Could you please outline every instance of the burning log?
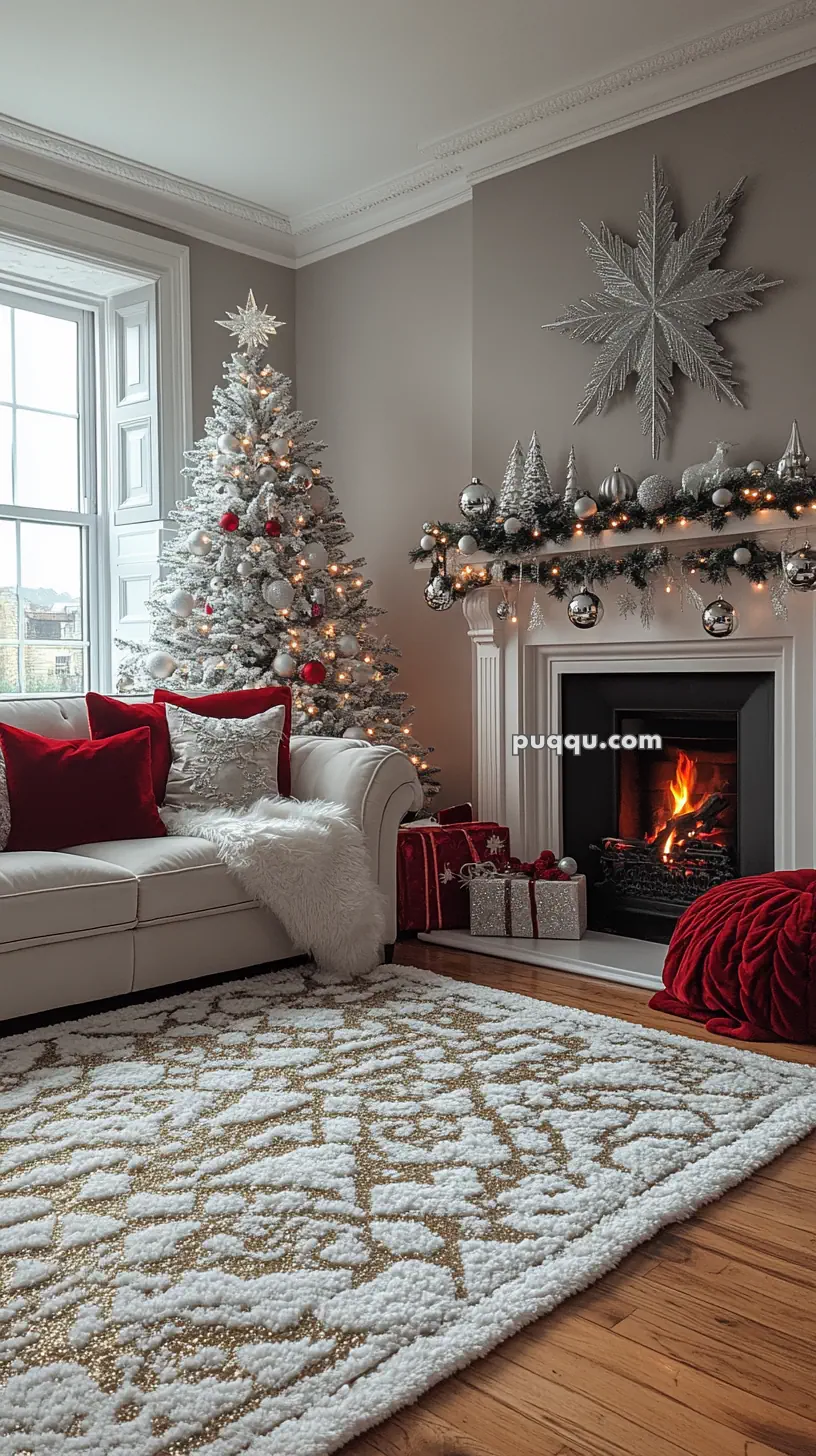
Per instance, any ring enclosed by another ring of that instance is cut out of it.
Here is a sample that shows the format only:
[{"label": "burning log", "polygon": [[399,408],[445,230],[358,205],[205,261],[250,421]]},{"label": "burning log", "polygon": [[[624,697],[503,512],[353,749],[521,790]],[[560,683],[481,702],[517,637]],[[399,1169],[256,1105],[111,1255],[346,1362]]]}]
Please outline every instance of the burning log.
[{"label": "burning log", "polygon": [[649,842],[655,844],[674,835],[674,842],[684,840],[689,837],[708,834],[715,828],[717,821],[727,806],[727,800],[722,793],[713,793],[708,795],[697,809],[678,814],[669,819]]}]

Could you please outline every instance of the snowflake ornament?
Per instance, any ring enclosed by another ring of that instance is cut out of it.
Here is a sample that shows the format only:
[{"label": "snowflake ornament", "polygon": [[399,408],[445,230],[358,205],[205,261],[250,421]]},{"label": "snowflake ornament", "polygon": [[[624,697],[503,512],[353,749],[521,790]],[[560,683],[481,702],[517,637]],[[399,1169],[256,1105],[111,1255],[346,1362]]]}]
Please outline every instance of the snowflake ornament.
[{"label": "snowflake ornament", "polygon": [[746,178],[742,178],[724,199],[718,194],[679,238],[669,191],[657,158],[653,158],[652,184],[639,217],[636,246],[631,246],[602,223],[597,236],[582,221],[581,226],[588,239],[587,252],[603,285],[603,291],[569,306],[560,318],[541,327],[562,330],[581,341],[601,346],[574,423],[578,423],[593,410],[600,415],[617,391],[623,390],[631,373],[637,374],[636,400],[655,460],[667,431],[675,365],[696,385],[742,408],[733,384],[733,367],[712,334],[709,326],[733,313],[759,306],[758,293],[780,284],[751,269],[725,270],[709,266],[721,250]]},{"label": "snowflake ornament", "polygon": [[236,337],[240,347],[251,351],[265,346],[268,337],[274,336],[285,323],[268,314],[266,306],[259,310],[255,300],[253,290],[249,289],[246,307],[238,306],[237,313],[228,312],[227,320],[216,321],[218,325],[227,329]]},{"label": "snowflake ornament", "polygon": [[446,863],[439,876],[440,884],[448,884],[456,877],[449,864]]},{"label": "snowflake ornament", "polygon": [[504,852],[505,848],[505,842],[501,836],[494,834],[487,838],[486,843],[487,852],[492,855]]}]

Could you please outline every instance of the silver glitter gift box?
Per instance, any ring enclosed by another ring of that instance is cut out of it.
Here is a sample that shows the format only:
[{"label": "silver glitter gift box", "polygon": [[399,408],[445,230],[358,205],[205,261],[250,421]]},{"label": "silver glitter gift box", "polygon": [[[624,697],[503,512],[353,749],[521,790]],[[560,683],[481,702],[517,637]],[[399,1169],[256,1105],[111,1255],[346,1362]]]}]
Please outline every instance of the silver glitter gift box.
[{"label": "silver glitter gift box", "polygon": [[531,938],[581,939],[586,929],[587,920],[585,875],[577,875],[565,881],[547,880],[531,881],[523,876],[497,874],[478,876],[469,881],[471,935]]}]

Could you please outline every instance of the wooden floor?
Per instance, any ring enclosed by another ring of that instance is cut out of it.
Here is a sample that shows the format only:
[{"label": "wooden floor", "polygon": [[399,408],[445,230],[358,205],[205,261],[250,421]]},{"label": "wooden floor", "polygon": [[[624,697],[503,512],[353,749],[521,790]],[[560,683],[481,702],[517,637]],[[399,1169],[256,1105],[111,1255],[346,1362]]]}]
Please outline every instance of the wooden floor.
[{"label": "wooden floor", "polygon": [[[343,1448],[342,1456],[684,1456],[816,1456],[816,1134],[690,1220],[670,1228],[634,1252],[615,1271],[429,1393],[417,1403]],[[410,942],[397,946],[396,961],[722,1044],[696,1025],[648,1010],[648,993],[627,987]],[[755,1051],[816,1065],[816,1048],[750,1044]]]}]

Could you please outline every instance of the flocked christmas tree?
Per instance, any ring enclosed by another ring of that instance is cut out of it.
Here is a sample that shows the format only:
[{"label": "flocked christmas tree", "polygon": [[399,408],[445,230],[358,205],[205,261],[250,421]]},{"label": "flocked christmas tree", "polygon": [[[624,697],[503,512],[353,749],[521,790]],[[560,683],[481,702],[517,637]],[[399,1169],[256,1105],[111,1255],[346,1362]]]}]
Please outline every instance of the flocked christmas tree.
[{"label": "flocked christmas tree", "polygon": [[404,695],[392,688],[397,651],[386,637],[373,634],[369,624],[382,610],[368,604],[369,581],[362,558],[347,557],[344,548],[351,540],[330,479],[319,466],[324,445],[310,438],[314,424],[291,406],[291,381],[266,361],[266,341],[282,324],[257,306],[251,291],[246,306],[220,323],[237,337],[239,350],[225,367],[224,386],[215,388],[205,435],[187,455],[192,491],[171,514],[179,530],[162,551],[163,576],[150,601],[151,628],[149,644],[125,644],[118,687],[123,692],[143,690],[158,683],[179,691],[216,691],[290,683],[293,693],[293,731],[300,734],[338,736],[397,746],[410,756],[428,793],[436,791],[426,751],[413,737]]},{"label": "flocked christmas tree", "polygon": [[522,519],[528,522],[535,520],[538,511],[547,509],[556,500],[546,463],[543,458],[537,434],[534,430],[524,461],[519,514]]},{"label": "flocked christmas tree", "polygon": [[525,458],[519,440],[516,441],[510,453],[504,475],[497,507],[497,519],[502,520],[518,516],[521,506]]}]

